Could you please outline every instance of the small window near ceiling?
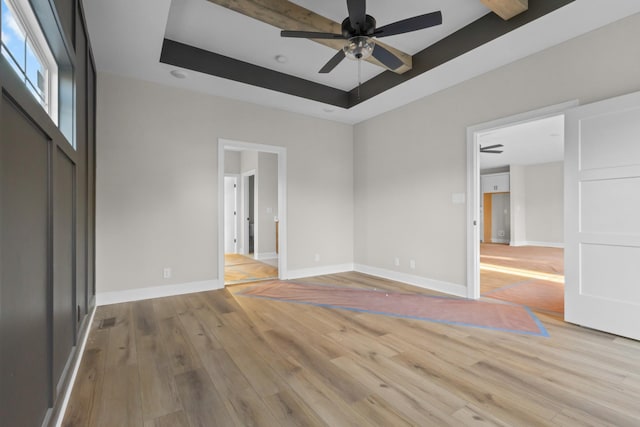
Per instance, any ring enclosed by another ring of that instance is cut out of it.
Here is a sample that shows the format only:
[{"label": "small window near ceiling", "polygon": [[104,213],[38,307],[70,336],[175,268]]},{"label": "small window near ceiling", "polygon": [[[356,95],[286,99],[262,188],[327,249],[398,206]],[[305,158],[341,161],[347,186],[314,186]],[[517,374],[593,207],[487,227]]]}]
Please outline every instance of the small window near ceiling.
[{"label": "small window near ceiling", "polygon": [[57,125],[58,117],[57,93],[58,87],[58,67],[36,18],[27,0],[1,0],[1,29],[1,52],[36,100],[47,112]]}]

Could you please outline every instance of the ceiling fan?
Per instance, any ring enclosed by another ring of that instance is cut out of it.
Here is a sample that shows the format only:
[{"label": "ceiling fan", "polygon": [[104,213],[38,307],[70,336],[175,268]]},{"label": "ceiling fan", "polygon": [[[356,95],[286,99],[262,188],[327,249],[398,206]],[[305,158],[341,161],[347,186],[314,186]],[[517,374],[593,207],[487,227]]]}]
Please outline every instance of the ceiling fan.
[{"label": "ceiling fan", "polygon": [[504,144],[497,144],[493,145],[484,147],[480,146],[480,152],[483,153],[492,153],[499,154],[503,152],[503,150],[496,150],[496,148],[502,148]]},{"label": "ceiling fan", "polygon": [[329,73],[346,57],[356,60],[365,59],[372,56],[389,69],[395,70],[404,63],[390,51],[376,43],[373,38],[377,38],[406,33],[442,24],[442,15],[440,11],[412,17],[376,28],[376,20],[371,16],[366,14],[366,0],[347,0],[348,17],[344,19],[341,26],[342,34],[336,34],[324,32],[302,31],[284,30],[280,32],[282,37],[318,39],[343,39],[349,42],[340,50],[320,69],[319,73]]}]

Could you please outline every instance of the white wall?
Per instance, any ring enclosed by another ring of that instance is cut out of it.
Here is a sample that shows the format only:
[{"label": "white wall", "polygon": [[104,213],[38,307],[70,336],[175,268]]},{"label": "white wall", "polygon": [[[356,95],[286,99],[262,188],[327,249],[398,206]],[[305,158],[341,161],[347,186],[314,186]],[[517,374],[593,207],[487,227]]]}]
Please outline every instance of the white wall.
[{"label": "white wall", "polygon": [[[458,289],[466,284],[466,205],[452,203],[452,193],[466,192],[466,130],[469,126],[579,98],[582,104],[640,90],[640,58],[636,44],[629,41],[640,38],[640,14],[631,17],[468,81],[357,125],[355,129],[355,259],[358,264],[452,284]],[[406,260],[415,258],[416,268],[412,270]],[[396,256],[401,257],[401,265],[395,268],[393,261]]]},{"label": "white wall", "polygon": [[259,259],[272,256],[276,251],[276,234],[274,217],[278,217],[278,172],[277,155],[272,153],[264,153],[260,152],[258,156],[257,191],[257,204],[256,202],[258,228],[257,232],[258,236],[258,246],[256,250],[256,254]]},{"label": "white wall", "polygon": [[241,163],[240,152],[236,151],[226,150],[225,153],[225,162],[224,164],[225,174],[240,174],[241,170]]},{"label": "white wall", "polygon": [[[290,270],[341,265],[353,262],[353,131],[351,126],[210,96],[108,74],[100,73],[98,77],[97,112],[97,154],[96,281],[98,293],[126,290],[217,279],[218,242],[217,169],[217,138],[282,146],[286,147],[288,162],[288,265]],[[162,279],[163,267],[172,267],[172,279]],[[321,254],[320,262],[313,261],[316,253]]]},{"label": "white wall", "polygon": [[526,190],[525,167],[521,165],[510,165],[510,191],[511,213],[511,228],[510,245],[517,246],[525,245],[527,240],[526,233]]},{"label": "white wall", "polygon": [[556,162],[536,165],[525,166],[526,214],[526,240],[531,243],[538,244],[550,243],[554,245],[562,245],[564,241],[564,167],[563,162]]}]

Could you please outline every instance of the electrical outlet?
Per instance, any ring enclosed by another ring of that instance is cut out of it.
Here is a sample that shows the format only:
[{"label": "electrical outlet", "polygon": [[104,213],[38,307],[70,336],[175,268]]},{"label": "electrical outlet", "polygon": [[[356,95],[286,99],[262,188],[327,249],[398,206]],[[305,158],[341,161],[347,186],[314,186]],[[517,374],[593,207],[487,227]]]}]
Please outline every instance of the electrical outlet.
[{"label": "electrical outlet", "polygon": [[320,260],[320,254],[315,254],[314,260],[316,261],[314,262],[319,262]]},{"label": "electrical outlet", "polygon": [[394,261],[394,265],[396,266],[400,266],[400,261],[399,257],[395,257]]},{"label": "electrical outlet", "polygon": [[164,279],[168,279],[171,278],[171,268],[169,267],[165,267],[163,270],[163,277]]},{"label": "electrical outlet", "polygon": [[411,269],[415,269],[416,267],[416,265],[415,260],[411,259],[410,262],[410,267]]}]

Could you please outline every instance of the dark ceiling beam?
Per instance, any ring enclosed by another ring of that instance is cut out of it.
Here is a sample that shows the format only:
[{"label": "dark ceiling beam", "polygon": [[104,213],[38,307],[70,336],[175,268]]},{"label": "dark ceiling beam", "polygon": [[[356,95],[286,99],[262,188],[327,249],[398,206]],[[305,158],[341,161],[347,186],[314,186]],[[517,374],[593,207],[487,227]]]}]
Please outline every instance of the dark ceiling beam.
[{"label": "dark ceiling beam", "polygon": [[215,53],[166,39],[164,41],[160,61],[172,65],[308,99],[343,108],[350,108],[379,94],[489,42],[576,0],[530,0],[528,10],[507,21],[503,20],[494,13],[489,13],[463,28],[414,55],[413,69],[401,75],[386,71],[348,92],[234,59]]},{"label": "dark ceiling beam", "polygon": [[399,75],[386,71],[363,83],[360,88],[353,88],[349,94],[349,105],[354,106],[398,85],[491,41],[558,9],[576,0],[530,0],[528,10],[507,21],[502,19],[494,13],[489,13],[468,25],[414,55],[414,68],[403,75]]},{"label": "dark ceiling beam", "polygon": [[[213,3],[283,30],[326,32],[337,34],[342,34],[341,25],[327,18],[287,0],[207,0]],[[390,51],[402,61],[403,65],[392,71],[398,74],[406,72],[412,68],[412,59],[410,55],[376,40],[376,43]],[[347,41],[339,40],[309,39],[336,50],[342,49]],[[372,56],[367,61],[386,69],[387,67]],[[345,3],[345,17],[347,12]],[[299,42],[304,43],[304,39]]]},{"label": "dark ceiling beam", "polygon": [[279,72],[188,45],[164,38],[159,62],[195,71],[268,89],[348,109],[348,92]]}]

